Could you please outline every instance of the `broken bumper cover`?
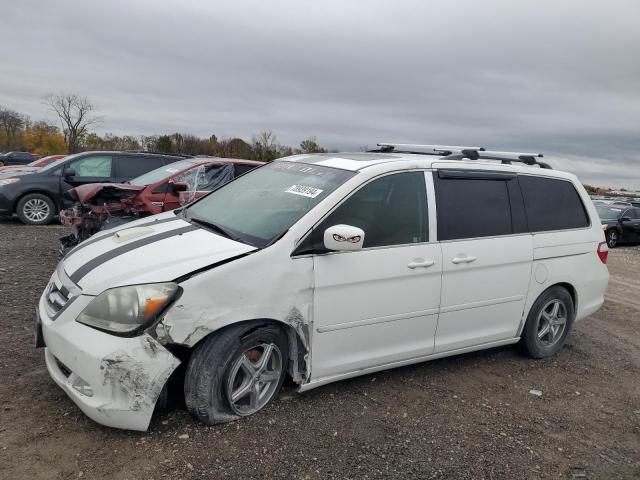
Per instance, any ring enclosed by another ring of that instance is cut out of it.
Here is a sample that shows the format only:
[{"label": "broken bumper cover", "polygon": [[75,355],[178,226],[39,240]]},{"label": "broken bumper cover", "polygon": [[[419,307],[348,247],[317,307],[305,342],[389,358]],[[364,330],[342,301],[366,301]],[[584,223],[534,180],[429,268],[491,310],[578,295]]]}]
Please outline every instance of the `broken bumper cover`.
[{"label": "broken bumper cover", "polygon": [[123,338],[99,331],[76,322],[75,318],[94,297],[80,295],[53,320],[49,317],[43,295],[38,306],[44,340],[46,365],[52,378],[88,417],[103,425],[118,428],[143,431],[148,428],[157,400],[170,375],[181,362],[154,339],[146,334],[130,338]]}]

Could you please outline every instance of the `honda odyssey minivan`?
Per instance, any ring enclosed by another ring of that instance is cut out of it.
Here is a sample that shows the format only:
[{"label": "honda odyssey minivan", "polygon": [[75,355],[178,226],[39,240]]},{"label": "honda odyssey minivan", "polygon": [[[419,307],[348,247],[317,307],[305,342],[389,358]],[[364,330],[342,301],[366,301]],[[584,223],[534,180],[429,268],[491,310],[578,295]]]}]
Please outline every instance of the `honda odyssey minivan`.
[{"label": "honda odyssey minivan", "polygon": [[144,219],[96,235],[74,248],[59,264],[37,305],[36,345],[45,348],[46,365],[52,378],[89,417],[106,426],[145,431],[160,397],[164,398],[167,382],[183,378],[182,390],[188,411],[206,424],[218,424],[256,413],[274,398],[287,375],[303,391],[342,379],[437,358],[514,343],[531,358],[553,356],[564,344],[574,323],[599,310],[608,281],[607,248],[598,214],[576,176],[553,170],[535,154],[486,151],[482,148],[381,144],[377,152],[313,154],[283,158],[249,172],[186,207]]}]

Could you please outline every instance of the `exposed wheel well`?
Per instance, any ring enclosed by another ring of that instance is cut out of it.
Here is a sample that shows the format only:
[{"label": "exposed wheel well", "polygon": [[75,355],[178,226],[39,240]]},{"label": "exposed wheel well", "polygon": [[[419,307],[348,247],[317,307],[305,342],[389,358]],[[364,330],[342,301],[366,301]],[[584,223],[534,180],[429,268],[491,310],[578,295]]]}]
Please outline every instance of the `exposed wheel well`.
[{"label": "exposed wheel well", "polygon": [[232,323],[210,333],[202,338],[194,345],[190,347],[179,345],[166,345],[166,348],[170,351],[185,364],[186,364],[195,348],[212,335],[216,335],[229,329],[234,328],[240,329],[240,336],[241,338],[261,327],[267,325],[274,325],[281,329],[286,336],[288,341],[290,365],[289,364],[288,373],[293,381],[298,384],[303,382],[307,374],[307,361],[306,356],[308,351],[303,340],[295,329],[290,325],[278,320],[272,319],[253,319],[244,321]]}]

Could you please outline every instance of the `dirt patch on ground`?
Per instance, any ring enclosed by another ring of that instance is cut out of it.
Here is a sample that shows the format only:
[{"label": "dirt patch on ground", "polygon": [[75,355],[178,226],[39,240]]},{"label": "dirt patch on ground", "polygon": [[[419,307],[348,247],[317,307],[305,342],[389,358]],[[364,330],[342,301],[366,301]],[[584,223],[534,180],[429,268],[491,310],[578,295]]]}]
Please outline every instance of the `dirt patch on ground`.
[{"label": "dirt patch on ground", "polygon": [[[65,233],[62,227],[25,227],[14,221],[0,222],[0,479],[103,478],[379,478],[545,478],[640,479],[640,247],[619,248],[611,253],[609,263],[612,279],[604,308],[578,325],[557,357],[539,362],[524,358],[509,347],[440,360],[341,382],[300,395],[286,388],[272,405],[258,415],[228,425],[209,428],[196,422],[180,408],[157,416],[144,434],[102,428],[84,416],[47,375],[42,351],[33,349],[33,314],[35,305],[57,262],[57,237]],[[543,391],[541,398],[530,394],[531,388]]]}]

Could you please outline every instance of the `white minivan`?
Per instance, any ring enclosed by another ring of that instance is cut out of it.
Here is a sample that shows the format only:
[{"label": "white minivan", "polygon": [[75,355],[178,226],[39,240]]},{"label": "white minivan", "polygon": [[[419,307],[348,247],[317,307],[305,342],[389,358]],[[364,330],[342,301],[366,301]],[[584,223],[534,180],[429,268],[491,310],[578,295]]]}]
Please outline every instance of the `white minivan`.
[{"label": "white minivan", "polygon": [[106,426],[145,431],[158,401],[166,396],[167,383],[178,381],[189,412],[208,425],[225,422],[260,411],[277,393],[287,375],[303,391],[345,378],[475,350],[517,343],[533,359],[551,356],[563,346],[573,324],[599,309],[608,282],[607,247],[595,208],[575,175],[556,171],[538,161],[539,155],[496,152],[475,148],[383,144],[373,153],[299,155],[277,160],[244,175],[186,207],[97,234],[75,248],[59,264],[39,302],[36,319],[36,345],[45,348],[46,365],[53,379],[89,417]]}]

